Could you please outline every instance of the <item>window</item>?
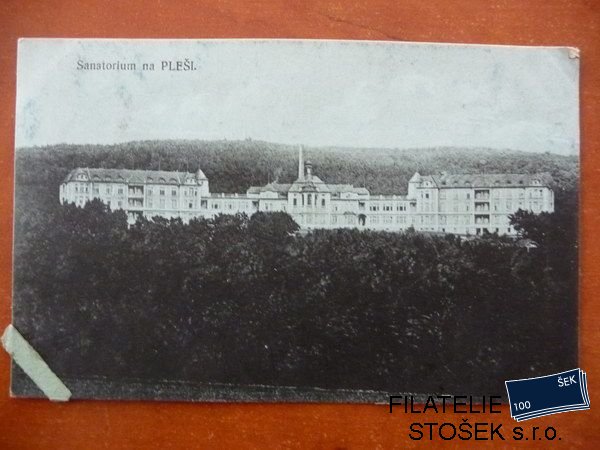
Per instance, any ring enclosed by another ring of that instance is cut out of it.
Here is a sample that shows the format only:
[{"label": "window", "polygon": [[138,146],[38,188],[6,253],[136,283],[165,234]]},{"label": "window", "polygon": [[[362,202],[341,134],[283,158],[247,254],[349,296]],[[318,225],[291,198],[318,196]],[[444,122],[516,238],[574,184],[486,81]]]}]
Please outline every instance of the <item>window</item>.
[{"label": "window", "polygon": [[192,209],[193,208],[193,204],[194,203],[190,202],[188,204],[189,209]]},{"label": "window", "polygon": [[467,193],[466,196],[467,199],[470,199],[470,193]]},{"label": "window", "polygon": [[177,194],[177,193],[176,189],[172,189],[171,191],[171,195],[174,196],[178,195]]},{"label": "window", "polygon": [[172,209],[176,209],[177,207],[177,202],[174,198],[171,203],[171,205]]},{"label": "window", "polygon": [[293,200],[293,206],[297,206],[297,198],[294,197]]},{"label": "window", "polygon": [[153,194],[152,188],[147,188],[146,191],[148,196],[154,195]]},{"label": "window", "polygon": [[119,188],[118,189],[118,194],[121,195],[124,193],[123,188],[121,187]]},{"label": "window", "polygon": [[160,199],[160,208],[163,209],[166,207],[165,203],[165,199]]},{"label": "window", "polygon": [[165,189],[160,189],[160,196],[165,196]]},{"label": "window", "polygon": [[321,200],[321,206],[324,207],[325,207],[326,202],[324,198]]},{"label": "window", "polygon": [[152,199],[148,199],[147,202],[147,206],[148,208],[152,208],[153,207],[153,203]]},{"label": "window", "polygon": [[118,201],[118,208],[120,208],[121,210],[122,206],[122,201]]}]

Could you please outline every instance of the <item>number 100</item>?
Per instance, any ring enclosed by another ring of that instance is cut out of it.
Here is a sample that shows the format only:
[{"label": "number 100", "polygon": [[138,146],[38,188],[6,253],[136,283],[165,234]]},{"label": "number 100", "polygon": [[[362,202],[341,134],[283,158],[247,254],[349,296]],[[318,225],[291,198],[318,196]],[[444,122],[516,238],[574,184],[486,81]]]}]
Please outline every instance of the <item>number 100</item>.
[{"label": "number 100", "polygon": [[528,401],[523,402],[513,403],[514,406],[516,410],[526,410],[531,408],[530,402]]}]

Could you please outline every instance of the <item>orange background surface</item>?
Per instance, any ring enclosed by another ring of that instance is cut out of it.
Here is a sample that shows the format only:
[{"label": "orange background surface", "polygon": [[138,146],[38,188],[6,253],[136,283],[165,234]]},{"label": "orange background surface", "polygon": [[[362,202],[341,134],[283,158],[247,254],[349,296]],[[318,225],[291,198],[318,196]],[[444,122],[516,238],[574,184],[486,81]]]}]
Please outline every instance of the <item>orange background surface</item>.
[{"label": "orange background surface", "polygon": [[[555,427],[561,440],[552,441],[434,441],[435,447],[456,448],[490,447],[541,448],[600,448],[600,305],[595,297],[599,287],[600,229],[600,176],[600,2],[593,0],[473,0],[439,1],[356,0],[348,2],[326,0],[262,1],[236,0],[205,1],[153,0],[91,1],[49,0],[45,1],[1,0],[0,11],[0,179],[0,329],[10,324],[15,83],[17,38],[24,37],[205,38],[325,38],[526,45],[576,46],[581,49],[582,208],[580,334],[580,366],[587,371],[592,410],[556,415],[527,422],[523,426]],[[387,406],[311,404],[211,404],[136,402],[76,401],[64,405],[42,400],[9,399],[9,356],[0,350],[0,448],[120,448],[124,447],[249,448],[420,448],[429,444],[426,439],[416,443],[408,438],[408,425],[413,422],[459,422],[464,415],[440,414],[405,415],[401,409],[389,415]],[[503,423],[505,432],[516,425],[505,407],[503,415],[471,415],[469,421]]]}]

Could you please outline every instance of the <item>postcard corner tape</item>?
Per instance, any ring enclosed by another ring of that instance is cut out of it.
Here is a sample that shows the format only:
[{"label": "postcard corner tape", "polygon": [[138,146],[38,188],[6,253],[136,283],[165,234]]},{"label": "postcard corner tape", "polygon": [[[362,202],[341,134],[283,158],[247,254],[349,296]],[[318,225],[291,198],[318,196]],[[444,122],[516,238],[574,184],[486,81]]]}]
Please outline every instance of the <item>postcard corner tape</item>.
[{"label": "postcard corner tape", "polygon": [[43,393],[52,401],[68,401],[72,395],[70,391],[55,373],[50,368],[35,349],[26,340],[12,324],[5,329],[1,339],[2,345],[13,360],[30,378]]}]

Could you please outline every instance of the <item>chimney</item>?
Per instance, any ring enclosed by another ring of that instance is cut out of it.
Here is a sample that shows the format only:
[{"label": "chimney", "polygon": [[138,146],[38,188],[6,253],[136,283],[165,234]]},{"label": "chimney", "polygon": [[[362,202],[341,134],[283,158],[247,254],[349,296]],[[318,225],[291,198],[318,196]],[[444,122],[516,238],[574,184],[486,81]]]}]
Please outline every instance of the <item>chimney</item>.
[{"label": "chimney", "polygon": [[303,179],[304,181],[304,167],[303,152],[303,148],[301,144],[299,147],[298,172],[298,180],[302,181]]}]

